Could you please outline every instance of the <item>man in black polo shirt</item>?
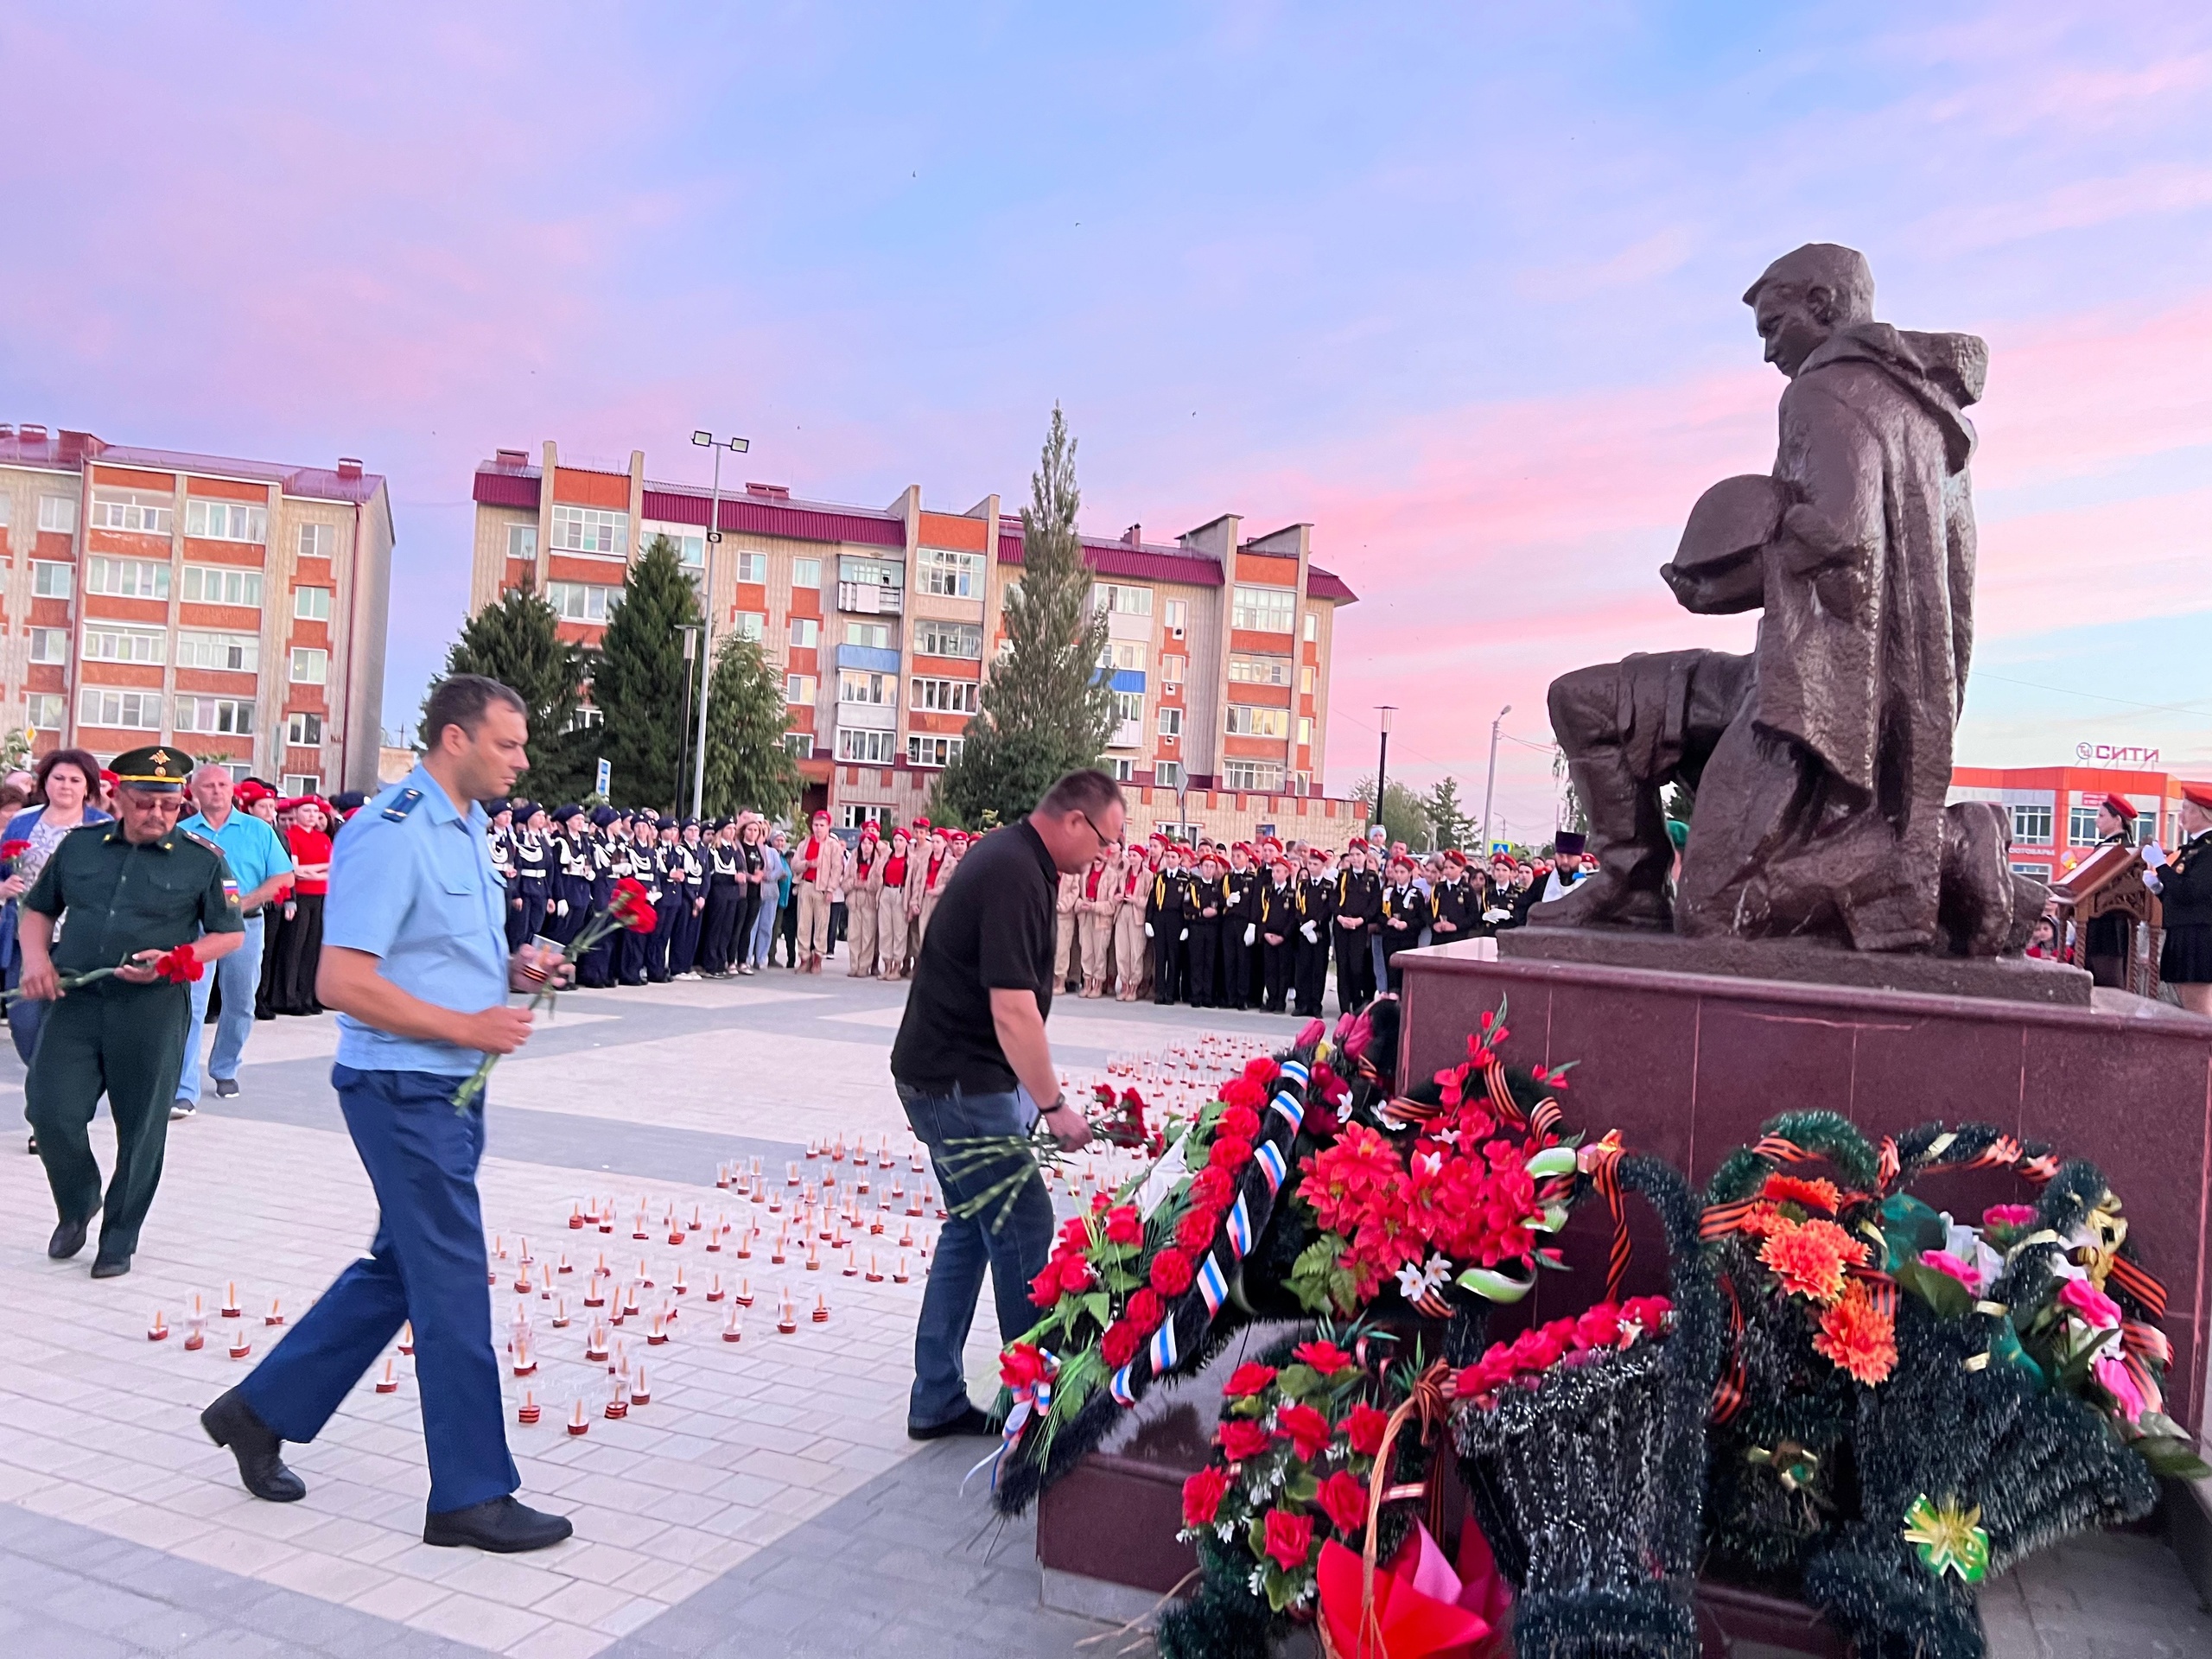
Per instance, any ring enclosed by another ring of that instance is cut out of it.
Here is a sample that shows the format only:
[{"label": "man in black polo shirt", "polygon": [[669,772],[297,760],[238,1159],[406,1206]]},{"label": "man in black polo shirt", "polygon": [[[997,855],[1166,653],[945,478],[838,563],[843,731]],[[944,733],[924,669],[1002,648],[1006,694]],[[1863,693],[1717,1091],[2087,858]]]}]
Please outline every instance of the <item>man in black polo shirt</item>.
[{"label": "man in black polo shirt", "polygon": [[[968,1137],[1026,1134],[1040,1116],[1062,1147],[1074,1151],[1091,1138],[1081,1112],[1061,1099],[1045,1026],[1054,989],[1055,903],[1060,874],[1079,872],[1122,836],[1126,810],[1118,786],[1104,772],[1085,769],[1061,779],[1026,820],[993,832],[971,847],[944,888],[924,940],[890,1065],[912,1128],[929,1150],[950,1209],[1003,1176],[996,1170],[961,1181],[946,1173],[947,1143]],[[994,1230],[998,1212],[947,1222],[940,1236],[919,1314],[908,1433],[917,1440],[994,1431],[967,1394],[962,1358],[987,1265],[990,1271],[1001,1339],[1010,1341],[1036,1322],[1028,1287],[1048,1258],[1054,1225],[1052,1203],[1040,1178],[1022,1185],[1010,1214]]]}]

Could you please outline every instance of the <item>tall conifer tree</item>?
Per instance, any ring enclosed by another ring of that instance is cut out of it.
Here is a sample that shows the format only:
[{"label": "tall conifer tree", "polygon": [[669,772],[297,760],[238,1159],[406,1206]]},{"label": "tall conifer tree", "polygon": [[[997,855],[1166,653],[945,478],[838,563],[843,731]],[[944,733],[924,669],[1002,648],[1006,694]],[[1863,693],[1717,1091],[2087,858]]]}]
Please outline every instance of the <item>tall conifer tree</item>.
[{"label": "tall conifer tree", "polygon": [[569,730],[588,669],[584,648],[559,639],[556,613],[544,599],[524,588],[515,588],[466,622],[431,690],[446,676],[466,673],[489,677],[518,693],[527,708],[530,770],[518,787],[538,799],[575,795],[582,785],[570,755],[575,747]]},{"label": "tall conifer tree", "polygon": [[1096,765],[1113,727],[1111,686],[1101,666],[1108,636],[1107,619],[1090,607],[1091,575],[1084,563],[1076,520],[1080,499],[1075,469],[1076,446],[1057,403],[1033,484],[1032,502],[1021,511],[1024,556],[1020,581],[1006,595],[1004,613],[1009,650],[991,669],[981,692],[981,711],[966,727],[963,756],[938,779],[938,813],[973,827],[982,825],[987,812],[1004,823],[1027,814],[1052,782],[1068,771]]},{"label": "tall conifer tree", "polygon": [[682,725],[687,672],[681,629],[702,624],[697,595],[667,537],[656,537],[629,570],[591,666],[593,702],[601,712],[604,725],[593,733],[597,753],[609,760],[614,796],[630,804],[664,806],[675,804],[677,761],[686,744]]},{"label": "tall conifer tree", "polygon": [[779,817],[799,797],[801,780],[796,762],[783,743],[789,720],[782,676],[766,662],[758,643],[732,633],[716,646],[709,690],[703,806],[706,811],[721,817],[745,808]]}]

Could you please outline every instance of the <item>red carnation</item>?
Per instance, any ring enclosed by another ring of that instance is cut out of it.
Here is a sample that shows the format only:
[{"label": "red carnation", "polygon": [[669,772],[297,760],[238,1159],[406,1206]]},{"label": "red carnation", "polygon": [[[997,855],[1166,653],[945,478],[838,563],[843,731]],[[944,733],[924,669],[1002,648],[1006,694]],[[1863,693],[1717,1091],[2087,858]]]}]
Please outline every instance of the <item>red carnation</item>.
[{"label": "red carnation", "polygon": [[1247,1107],[1231,1106],[1223,1113],[1217,1125],[1217,1133],[1221,1135],[1251,1140],[1256,1138],[1260,1126],[1258,1113]]},{"label": "red carnation", "polygon": [[1273,1509],[1267,1515],[1264,1529],[1264,1547],[1267,1554],[1287,1573],[1305,1567],[1312,1548],[1313,1523],[1310,1516]]},{"label": "red carnation", "polygon": [[163,980],[175,984],[187,984],[199,981],[203,976],[205,966],[189,944],[179,945],[162,955],[152,965],[156,973]]},{"label": "red carnation", "polygon": [[1177,1225],[1174,1238],[1175,1247],[1194,1256],[1206,1250],[1212,1242],[1217,1224],[1216,1216],[1209,1211],[1194,1209],[1185,1213]]},{"label": "red carnation", "polygon": [[1030,1283],[1030,1299],[1034,1306],[1048,1309],[1057,1305],[1060,1294],[1058,1266],[1049,1263]]},{"label": "red carnation", "polygon": [[1380,1452],[1389,1420],[1388,1414],[1363,1401],[1354,1407],[1344,1425],[1351,1446],[1355,1454],[1371,1457]]},{"label": "red carnation", "polygon": [[1150,1337],[1164,1321],[1166,1311],[1165,1304],[1157,1294],[1148,1289],[1141,1289],[1131,1296],[1125,1310],[1125,1317],[1141,1336]]},{"label": "red carnation", "polygon": [[607,912],[622,926],[632,931],[649,932],[657,927],[657,917],[644,884],[633,877],[624,877],[617,881],[608,901]]},{"label": "red carnation", "polygon": [[1092,1281],[1090,1264],[1080,1256],[1071,1255],[1061,1262],[1058,1272],[1059,1287],[1064,1294],[1079,1294],[1090,1288]]},{"label": "red carnation", "polygon": [[1243,1079],[1263,1086],[1272,1082],[1276,1076],[1279,1069],[1276,1062],[1272,1058],[1264,1055],[1255,1057],[1247,1064],[1241,1075]]},{"label": "red carnation", "polygon": [[1105,1236],[1108,1243],[1119,1246],[1141,1245],[1144,1236],[1143,1223],[1135,1207],[1125,1205],[1108,1211],[1106,1217]]},{"label": "red carnation", "polygon": [[1230,1399],[1248,1398],[1260,1393],[1273,1384],[1278,1374],[1274,1368],[1254,1362],[1248,1362],[1240,1365],[1232,1375],[1224,1389],[1224,1396]]},{"label": "red carnation", "polygon": [[1268,1429],[1261,1423],[1247,1419],[1228,1419],[1218,1424],[1216,1440],[1230,1464],[1244,1462],[1266,1455],[1274,1440]]},{"label": "red carnation", "polygon": [[1109,1370],[1117,1370],[1134,1358],[1141,1339],[1136,1331],[1125,1321],[1116,1321],[1106,1329],[1101,1341],[1101,1357]]},{"label": "red carnation", "polygon": [[1292,1357],[1295,1362],[1306,1365],[1324,1376],[1332,1376],[1353,1363],[1352,1357],[1331,1342],[1315,1340],[1302,1344],[1294,1350]]},{"label": "red carnation", "polygon": [[1190,1476],[1182,1487],[1182,1506],[1185,1526],[1193,1528],[1209,1525],[1214,1521],[1222,1500],[1232,1484],[1232,1478],[1226,1468],[1211,1465]]},{"label": "red carnation", "polygon": [[1149,1274],[1150,1287],[1165,1297],[1179,1297],[1190,1288],[1194,1278],[1195,1269],[1190,1256],[1179,1249],[1169,1249],[1160,1253],[1153,1262]]},{"label": "red carnation", "polygon": [[1313,1407],[1300,1402],[1283,1406],[1276,1414],[1277,1434],[1290,1440],[1300,1460],[1309,1463],[1319,1459],[1332,1439],[1332,1427],[1326,1416]]},{"label": "red carnation", "polygon": [[1219,1091],[1219,1098],[1228,1106],[1255,1109],[1264,1103],[1265,1094],[1262,1085],[1241,1077],[1224,1085]]},{"label": "red carnation", "polygon": [[1237,1137],[1227,1136],[1215,1140],[1209,1155],[1209,1167],[1232,1173],[1251,1161],[1252,1147],[1250,1141]]},{"label": "red carnation", "polygon": [[21,857],[29,850],[30,843],[28,840],[18,838],[0,842],[0,861],[11,861]]},{"label": "red carnation", "polygon": [[1235,1195],[1235,1182],[1227,1169],[1207,1167],[1194,1177],[1190,1192],[1192,1205],[1196,1210],[1216,1213],[1226,1209]]},{"label": "red carnation", "polygon": [[1346,1471],[1338,1471],[1321,1483],[1315,1501],[1339,1534],[1349,1537],[1358,1534],[1366,1524],[1369,1495],[1366,1484]]}]

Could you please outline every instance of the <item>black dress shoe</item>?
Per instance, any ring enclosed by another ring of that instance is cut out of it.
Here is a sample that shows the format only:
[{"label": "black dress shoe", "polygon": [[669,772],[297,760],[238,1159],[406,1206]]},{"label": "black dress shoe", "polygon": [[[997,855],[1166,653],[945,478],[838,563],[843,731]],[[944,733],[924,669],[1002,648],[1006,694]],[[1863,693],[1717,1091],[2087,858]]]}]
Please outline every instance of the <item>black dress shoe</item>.
[{"label": "black dress shoe", "polygon": [[54,1260],[66,1260],[74,1257],[86,1243],[90,1217],[62,1220],[52,1234],[48,1249],[48,1255]]},{"label": "black dress shoe", "polygon": [[908,1438],[918,1442],[960,1436],[992,1437],[1000,1432],[991,1419],[971,1402],[957,1415],[942,1423],[919,1427],[910,1425],[907,1430]]},{"label": "black dress shoe", "polygon": [[282,1439],[254,1411],[239,1389],[233,1387],[200,1414],[201,1425],[213,1442],[233,1452],[243,1484],[251,1494],[267,1502],[289,1503],[306,1496],[304,1482],[284,1465],[281,1457]]},{"label": "black dress shoe", "polygon": [[90,1278],[99,1280],[118,1277],[128,1274],[130,1269],[130,1258],[127,1255],[119,1257],[98,1257],[91,1270]]},{"label": "black dress shoe", "polygon": [[423,1535],[425,1544],[441,1547],[471,1547],[492,1553],[522,1553],[546,1548],[570,1538],[574,1529],[569,1518],[531,1509],[509,1494],[454,1511],[426,1514]]}]

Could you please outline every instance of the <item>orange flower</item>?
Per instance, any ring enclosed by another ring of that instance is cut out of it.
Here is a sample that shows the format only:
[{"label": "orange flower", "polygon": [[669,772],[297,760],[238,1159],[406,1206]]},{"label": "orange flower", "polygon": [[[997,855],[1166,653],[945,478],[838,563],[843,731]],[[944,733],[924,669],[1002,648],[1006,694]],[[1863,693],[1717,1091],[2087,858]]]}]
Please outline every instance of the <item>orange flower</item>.
[{"label": "orange flower", "polygon": [[1867,1386],[1879,1385],[1892,1373],[1897,1357],[1892,1318],[1878,1309],[1863,1283],[1853,1282],[1823,1314],[1813,1344],[1816,1351]]},{"label": "orange flower", "polygon": [[1738,1224],[1738,1230],[1754,1237],[1765,1237],[1778,1232],[1787,1231],[1796,1226],[1774,1204],[1762,1202],[1753,1205]]},{"label": "orange flower", "polygon": [[1777,1274],[1787,1293],[1803,1295],[1823,1306],[1834,1302],[1844,1290],[1846,1266],[1863,1261],[1866,1249],[1833,1222],[1816,1220],[1770,1233],[1760,1252],[1761,1261]]},{"label": "orange flower", "polygon": [[1777,1202],[1792,1202],[1826,1215],[1834,1215],[1840,1202],[1840,1192],[1834,1184],[1824,1179],[1806,1179],[1779,1173],[1771,1173],[1766,1179],[1762,1192],[1762,1198]]}]

